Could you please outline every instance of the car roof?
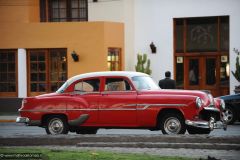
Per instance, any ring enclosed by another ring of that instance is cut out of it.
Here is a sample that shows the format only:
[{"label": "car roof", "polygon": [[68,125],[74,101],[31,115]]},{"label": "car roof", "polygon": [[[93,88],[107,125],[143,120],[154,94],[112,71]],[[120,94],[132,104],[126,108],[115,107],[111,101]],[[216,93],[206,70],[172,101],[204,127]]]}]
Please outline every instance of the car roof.
[{"label": "car roof", "polygon": [[77,80],[87,78],[99,77],[106,76],[120,76],[127,77],[131,79],[132,77],[139,76],[150,76],[144,73],[139,72],[127,71],[105,71],[103,72],[91,72],[83,74],[80,74],[70,78],[69,80],[68,78],[68,83],[70,84],[76,81]]}]

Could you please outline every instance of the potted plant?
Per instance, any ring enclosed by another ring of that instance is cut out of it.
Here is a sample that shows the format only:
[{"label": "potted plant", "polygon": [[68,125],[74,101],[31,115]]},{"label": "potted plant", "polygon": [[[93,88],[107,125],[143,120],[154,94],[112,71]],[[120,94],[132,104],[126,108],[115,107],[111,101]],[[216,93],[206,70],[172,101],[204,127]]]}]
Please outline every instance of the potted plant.
[{"label": "potted plant", "polygon": [[[236,70],[235,71],[231,71],[233,75],[235,78],[239,83],[240,84],[240,66],[239,57],[240,51],[239,53],[238,49],[233,48],[235,49],[233,51],[237,54],[236,61]],[[240,85],[237,85],[236,87],[235,85],[235,90],[233,91],[237,94],[238,93],[240,93]]]}]

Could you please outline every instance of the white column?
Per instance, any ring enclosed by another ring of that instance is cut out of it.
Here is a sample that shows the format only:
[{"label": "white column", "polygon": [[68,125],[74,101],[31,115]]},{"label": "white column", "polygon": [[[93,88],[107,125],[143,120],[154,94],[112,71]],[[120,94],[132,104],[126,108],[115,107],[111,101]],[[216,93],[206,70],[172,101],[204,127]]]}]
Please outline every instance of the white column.
[{"label": "white column", "polygon": [[27,62],[26,49],[18,49],[18,96],[19,98],[23,98],[27,97]]}]

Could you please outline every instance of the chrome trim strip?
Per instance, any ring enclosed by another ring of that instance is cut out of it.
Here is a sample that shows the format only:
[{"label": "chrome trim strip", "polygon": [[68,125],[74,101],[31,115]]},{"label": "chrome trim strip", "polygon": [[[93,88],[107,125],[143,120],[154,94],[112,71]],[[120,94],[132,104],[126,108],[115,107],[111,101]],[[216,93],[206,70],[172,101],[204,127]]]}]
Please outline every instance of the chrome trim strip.
[{"label": "chrome trim strip", "polygon": [[79,111],[84,110],[99,110],[96,108],[82,108],[78,109],[64,109],[67,111],[71,110],[76,111],[81,110]]},{"label": "chrome trim strip", "polygon": [[82,95],[95,94],[99,94],[100,96],[100,92],[99,91],[87,92],[79,91],[76,91],[68,93],[73,96],[76,95]]},{"label": "chrome trim strip", "polygon": [[17,117],[16,119],[16,123],[26,123],[30,122],[30,119],[26,117]]},{"label": "chrome trim strip", "polygon": [[187,125],[196,127],[201,128],[209,128],[209,122],[205,121],[196,121],[186,120],[185,123]]},{"label": "chrome trim strip", "polygon": [[102,91],[101,94],[110,94],[123,93],[138,93],[136,91],[132,90],[128,91]]},{"label": "chrome trim strip", "polygon": [[214,122],[208,121],[210,122],[206,121],[199,121],[185,120],[185,124],[191,126],[199,128],[202,128],[211,129],[210,127],[210,123],[212,123],[213,127],[212,125],[213,128],[212,129],[222,129],[226,130],[226,124],[224,124],[224,123],[220,121]]},{"label": "chrome trim strip", "polygon": [[184,104],[137,104],[137,108],[139,106],[143,106],[145,107],[138,109],[140,110],[144,110],[152,106],[161,107],[166,107],[164,106],[173,107],[184,107],[188,105]]},{"label": "chrome trim strip", "polygon": [[217,108],[209,107],[204,107],[205,111],[206,110],[218,112],[219,112],[221,111]]},{"label": "chrome trim strip", "polygon": [[72,111],[70,110],[75,111],[88,110],[99,110],[97,109],[86,108],[82,109],[52,109],[38,110],[22,110],[20,111],[31,112],[41,112],[54,111]]},{"label": "chrome trim strip", "polygon": [[150,106],[170,106],[183,107],[188,105],[185,104],[136,104],[139,106],[147,106],[145,105]]},{"label": "chrome trim strip", "polygon": [[129,104],[125,105],[122,106],[126,107],[134,107],[138,105],[136,104]]},{"label": "chrome trim strip", "polygon": [[110,109],[99,109],[99,111],[123,111],[127,110],[125,111],[130,110],[128,111],[133,110],[134,110],[134,111],[138,109],[132,108],[112,108]]},{"label": "chrome trim strip", "polygon": [[[23,111],[28,112],[40,112],[57,111],[109,111],[113,110],[113,111],[130,110],[145,110],[149,108],[150,107],[155,107],[153,106],[159,107],[163,107],[167,106],[174,107],[184,107],[188,105],[185,104],[126,104],[128,105],[123,105],[118,108],[99,108],[101,109],[95,108],[87,108],[71,109],[53,109],[37,110],[21,110],[23,113]],[[135,108],[123,108],[125,107],[137,107]],[[140,107],[142,108],[137,108]]]}]

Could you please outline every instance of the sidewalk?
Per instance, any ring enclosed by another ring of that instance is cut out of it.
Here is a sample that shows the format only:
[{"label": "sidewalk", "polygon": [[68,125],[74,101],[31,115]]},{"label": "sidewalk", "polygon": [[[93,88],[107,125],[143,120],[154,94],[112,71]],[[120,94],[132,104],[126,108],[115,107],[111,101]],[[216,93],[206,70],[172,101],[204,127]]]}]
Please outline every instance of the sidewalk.
[{"label": "sidewalk", "polygon": [[11,123],[16,122],[17,115],[0,115],[0,123]]}]

